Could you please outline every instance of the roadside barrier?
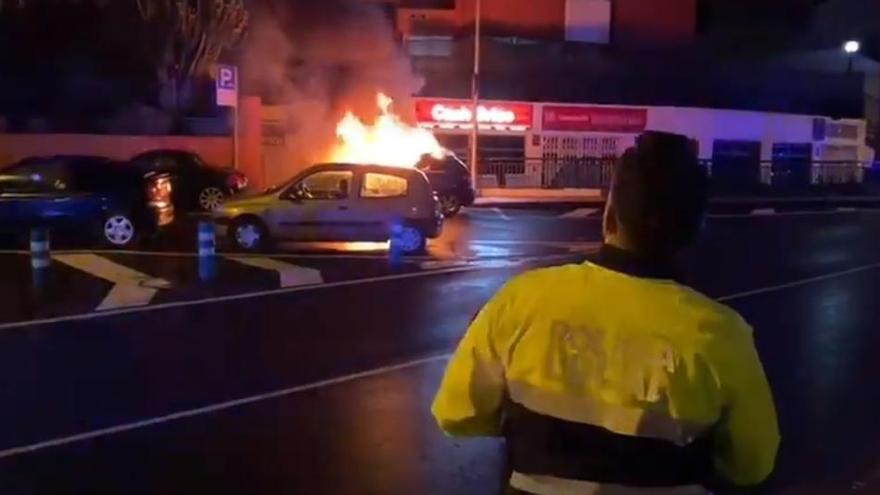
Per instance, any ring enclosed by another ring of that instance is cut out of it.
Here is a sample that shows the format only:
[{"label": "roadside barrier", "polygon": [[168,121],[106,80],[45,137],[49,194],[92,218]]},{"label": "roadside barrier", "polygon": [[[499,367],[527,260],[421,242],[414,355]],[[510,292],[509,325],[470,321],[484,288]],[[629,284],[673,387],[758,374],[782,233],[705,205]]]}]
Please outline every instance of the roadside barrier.
[{"label": "roadside barrier", "polygon": [[205,281],[213,280],[216,276],[217,272],[216,247],[215,231],[213,223],[208,221],[200,221],[198,225],[198,267],[200,280]]},{"label": "roadside barrier", "polygon": [[30,233],[30,249],[33,287],[38,290],[42,290],[47,286],[49,277],[49,270],[51,262],[49,235],[48,229],[42,228],[33,228]]},{"label": "roadside barrier", "polygon": [[389,260],[391,265],[399,265],[402,261],[403,255],[403,251],[401,248],[401,236],[404,228],[400,222],[395,222],[391,227],[390,232],[389,247],[388,251],[389,255]]}]

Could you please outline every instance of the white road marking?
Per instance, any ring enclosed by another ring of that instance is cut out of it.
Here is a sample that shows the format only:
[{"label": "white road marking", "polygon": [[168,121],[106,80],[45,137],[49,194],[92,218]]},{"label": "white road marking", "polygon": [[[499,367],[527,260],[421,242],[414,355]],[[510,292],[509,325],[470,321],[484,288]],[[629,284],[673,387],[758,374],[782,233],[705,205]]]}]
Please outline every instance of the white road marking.
[{"label": "white road marking", "polygon": [[166,280],[155,278],[100,256],[92,254],[58,254],[53,256],[54,260],[115,284],[96,309],[100,311],[137,306],[148,305],[159,289],[171,285]]},{"label": "white road marking", "polygon": [[597,241],[540,241],[518,240],[471,240],[471,244],[477,244],[507,246],[543,246],[561,248],[566,249],[573,253],[588,252],[596,250],[602,244]]},{"label": "white road marking", "polygon": [[831,209],[827,210],[786,211],[770,213],[768,209],[763,213],[755,213],[756,210],[750,213],[734,214],[709,214],[706,218],[713,219],[746,218],[752,218],[756,216],[769,217],[815,216],[832,215],[838,215],[847,213],[862,212],[867,212],[873,210],[850,210]]},{"label": "white road marking", "polygon": [[495,207],[491,209],[494,212],[503,220],[508,221],[512,220],[511,219],[501,208]]},{"label": "white road marking", "polygon": [[759,216],[770,215],[775,215],[777,211],[773,208],[761,208],[759,209],[754,209],[751,211],[751,215]]},{"label": "white road marking", "polygon": [[[358,285],[419,278],[448,274],[483,270],[488,268],[481,266],[465,266],[437,270],[387,275],[327,283],[316,285],[282,288],[221,296],[195,300],[163,303],[139,307],[122,308],[112,309],[100,312],[70,315],[26,321],[4,323],[0,324],[0,331],[74,321],[83,321],[125,314],[147,312],[184,307],[251,299],[277,295]],[[570,259],[572,255],[550,255],[533,258],[536,261],[554,261],[560,259]]]},{"label": "white road marking", "polygon": [[[165,415],[76,434],[11,448],[0,451],[0,459],[12,457],[50,448],[63,446],[83,441],[163,424],[173,421],[217,412],[228,409],[292,395],[306,391],[324,388],[357,380],[409,369],[447,360],[452,354],[446,353],[355,373],[232,400],[208,405],[198,408],[184,410]],[[859,267],[773,286],[765,287],[721,297],[716,300],[724,302],[809,284],[818,281],[822,281],[880,268],[880,262]]]},{"label": "white road marking", "polygon": [[591,217],[600,210],[597,208],[579,208],[561,215],[557,218],[564,219],[581,219]]},{"label": "white road marking", "polygon": [[322,284],[324,281],[320,271],[316,269],[299,266],[269,258],[264,257],[244,256],[224,256],[224,258],[230,260],[249,266],[277,272],[279,276],[280,286],[284,288],[309,285]]},{"label": "white road marking", "polygon": [[739,299],[752,296],[810,284],[816,282],[834,279],[850,275],[869,271],[880,268],[880,263],[874,263],[850,269],[802,279],[787,283],[755,289],[720,297],[716,300],[722,302]]},{"label": "white road marking", "polygon": [[0,451],[0,459],[8,458],[54,447],[58,447],[91,439],[123,433],[129,431],[158,425],[172,421],[216,412],[232,408],[287,396],[307,391],[341,384],[360,379],[378,376],[401,370],[449,360],[450,354],[444,354],[423,358],[383,367],[274,391],[192,409],[185,410],[162,416],[95,430]]}]

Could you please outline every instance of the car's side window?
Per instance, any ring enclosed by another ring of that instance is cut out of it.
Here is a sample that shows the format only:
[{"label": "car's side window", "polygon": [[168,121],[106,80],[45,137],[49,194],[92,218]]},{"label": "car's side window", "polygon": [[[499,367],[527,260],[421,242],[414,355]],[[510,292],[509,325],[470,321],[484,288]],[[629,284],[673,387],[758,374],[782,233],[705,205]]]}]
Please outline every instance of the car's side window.
[{"label": "car's side window", "polygon": [[4,171],[3,174],[16,177],[23,181],[32,182],[48,189],[62,190],[67,189],[70,184],[69,170],[67,164],[61,159],[46,159],[30,160],[23,162]]},{"label": "car's side window", "polygon": [[368,198],[386,198],[403,197],[407,195],[408,189],[408,182],[405,178],[393,175],[378,173],[365,173],[361,190],[361,197]]},{"label": "car's side window", "polygon": [[323,171],[317,172],[306,177],[299,182],[298,187],[301,195],[300,199],[327,200],[334,200],[347,199],[350,194],[350,189],[353,177],[352,171]]}]

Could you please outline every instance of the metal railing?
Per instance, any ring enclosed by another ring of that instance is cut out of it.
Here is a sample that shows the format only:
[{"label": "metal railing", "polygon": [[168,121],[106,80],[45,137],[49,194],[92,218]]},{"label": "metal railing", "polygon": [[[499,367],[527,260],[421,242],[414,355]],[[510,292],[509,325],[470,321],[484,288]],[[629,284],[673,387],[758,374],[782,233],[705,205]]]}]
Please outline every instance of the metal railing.
[{"label": "metal railing", "polygon": [[573,188],[578,189],[607,189],[610,185],[616,159],[502,159],[484,160],[478,166],[478,187],[483,188],[526,188],[559,189]]},{"label": "metal railing", "polygon": [[[737,164],[715,167],[710,160],[700,161],[707,169],[713,191],[720,193],[732,193],[839,190],[856,189],[867,184],[880,184],[880,169],[875,169],[864,163],[839,161],[810,162],[790,160],[764,161],[750,166]],[[580,158],[546,159],[505,158],[501,159],[484,159],[478,166],[477,186],[482,189],[500,188],[505,189],[609,189],[617,158]]]}]

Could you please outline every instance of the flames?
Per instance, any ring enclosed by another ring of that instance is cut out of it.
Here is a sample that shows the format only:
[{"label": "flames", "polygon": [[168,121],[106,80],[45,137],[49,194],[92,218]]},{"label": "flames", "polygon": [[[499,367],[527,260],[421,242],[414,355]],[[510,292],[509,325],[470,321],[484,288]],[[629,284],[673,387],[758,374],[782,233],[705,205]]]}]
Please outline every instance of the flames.
[{"label": "flames", "polygon": [[441,159],[447,152],[439,143],[433,134],[428,130],[408,125],[391,112],[392,99],[380,92],[377,96],[377,104],[380,110],[380,115],[373,124],[367,125],[350,111],[339,122],[336,129],[337,143],[329,158],[333,162],[387,165],[401,167],[415,167],[423,155],[428,154]]}]

